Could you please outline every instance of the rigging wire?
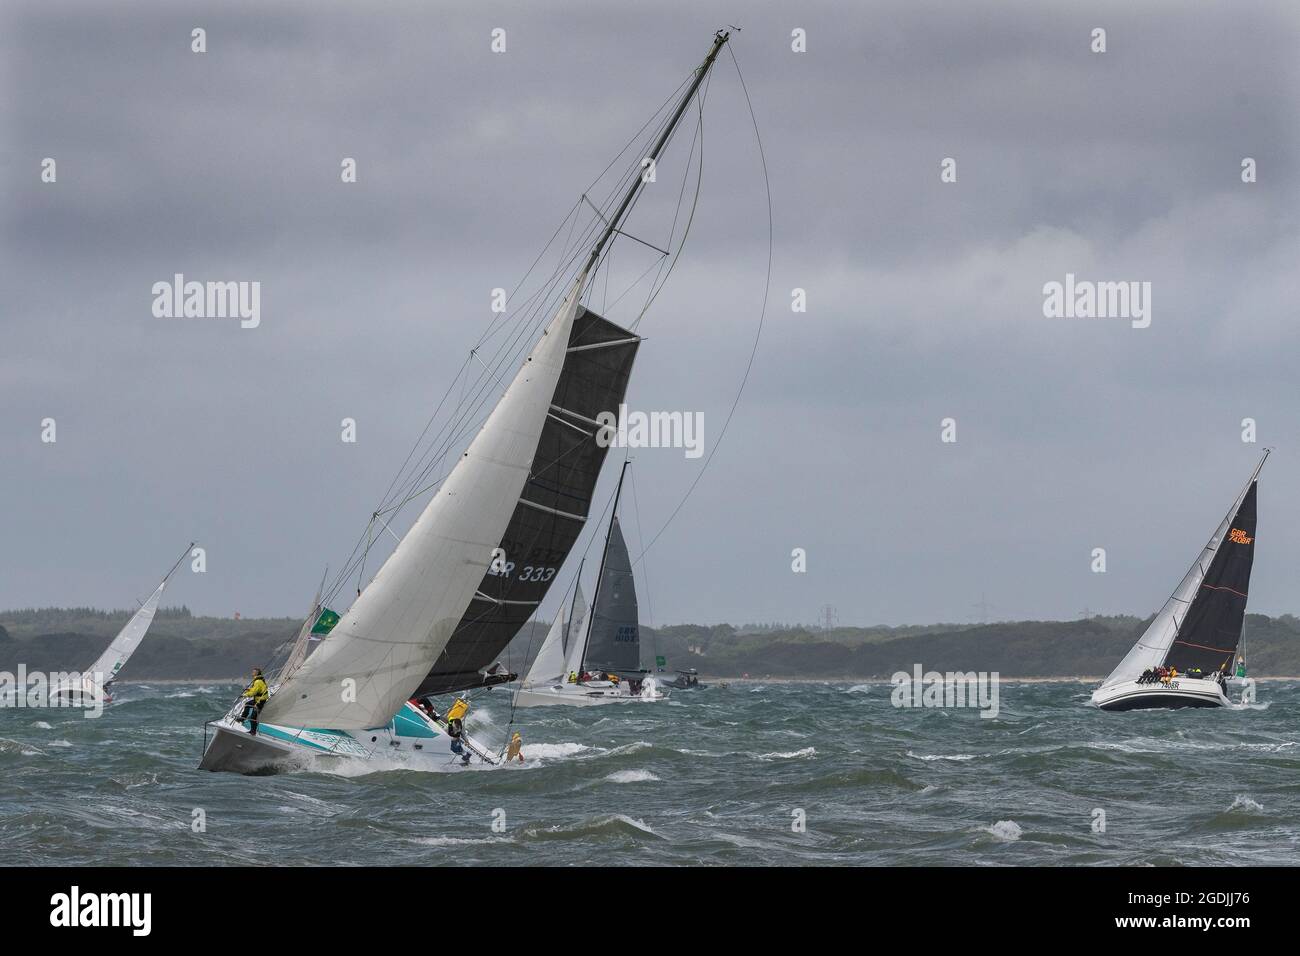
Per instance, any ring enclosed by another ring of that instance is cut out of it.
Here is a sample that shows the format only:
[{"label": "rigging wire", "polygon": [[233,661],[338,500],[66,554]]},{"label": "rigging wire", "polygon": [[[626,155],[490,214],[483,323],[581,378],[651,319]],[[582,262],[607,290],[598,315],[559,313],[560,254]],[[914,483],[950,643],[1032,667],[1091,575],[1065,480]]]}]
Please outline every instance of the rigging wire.
[{"label": "rigging wire", "polygon": [[[584,195],[581,201],[592,205],[600,218],[600,222],[591,222],[583,235],[579,244],[569,244],[575,252],[585,252],[593,230],[608,225],[608,218]],[[450,644],[448,648],[440,657],[436,666],[440,669],[444,668],[454,671],[468,666],[470,656],[473,652],[473,648],[467,645],[463,650],[459,664],[452,661],[447,652],[452,649]],[[580,445],[574,448],[529,474],[530,480],[534,480],[544,473],[562,467],[566,458],[580,450]],[[486,607],[483,612],[472,619],[467,621],[458,629],[458,633],[463,633],[467,630],[485,622],[489,624],[496,611],[496,605]],[[674,210],[674,223],[680,216],[680,200],[685,188],[685,184],[688,179],[692,157],[694,156],[694,140],[691,152],[684,167],[682,187],[679,191],[679,205]],[[605,270],[605,277],[604,288],[608,289],[611,275],[613,270],[611,266],[613,243],[606,252],[610,253],[596,266],[597,272],[602,266]],[[641,174],[638,166],[632,166],[622,180],[623,186],[630,186],[635,177]],[[522,548],[522,553],[531,553],[532,549],[540,545],[540,534]],[[556,529],[553,525],[549,531],[541,534],[549,534],[551,547],[554,548],[556,543]],[[531,645],[535,635],[530,632],[529,643],[526,653],[531,652]],[[613,191],[614,199],[621,195],[624,189],[620,188]],[[654,133],[656,138],[663,132],[663,122]],[[557,275],[564,272],[563,263],[561,268],[556,270]],[[407,496],[407,500],[419,494],[419,491]],[[566,551],[571,546],[566,542]],[[503,594],[502,599],[508,599],[507,595]],[[593,280],[592,287],[597,287]],[[664,257],[669,254],[663,253]]]},{"label": "rigging wire", "polygon": [[[444,463],[447,453],[473,431],[483,407],[495,393],[493,387],[500,375],[482,373],[471,386],[466,371],[471,357],[483,361],[471,351],[389,486],[353,549],[353,553],[326,594],[332,600],[355,569],[361,579],[366,556],[376,539],[370,534],[375,516],[395,514],[408,502],[437,486],[443,478],[430,483],[428,479]],[[557,287],[568,270],[574,266],[604,222],[593,218],[573,241],[573,235],[578,223],[576,212],[587,198],[575,203],[515,289],[521,288],[567,223],[569,227],[565,248],[553,273],[524,303],[524,308],[515,310],[515,324],[505,342],[501,342],[487,367],[489,372],[509,365],[511,357],[518,353],[518,361],[522,361],[522,351],[532,343],[533,320],[556,298]],[[689,75],[637,131],[595,180],[585,196],[653,125],[652,135],[658,137],[668,120],[667,115],[655,123],[689,80]],[[429,442],[429,449],[415,458],[457,383],[462,384],[458,413]],[[612,185],[602,207],[609,211],[620,192],[641,172],[638,162]],[[510,323],[497,322],[480,336],[476,350],[504,330]],[[464,398],[467,389],[472,393],[467,403]]]},{"label": "rigging wire", "polygon": [[733,49],[728,44],[728,50],[736,70],[750,115],[764,178],[768,219],[768,252],[764,293],[755,337],[742,379],[722,427],[703,465],[679,502],[649,543],[645,545],[640,555],[632,563],[633,567],[642,562],[646,554],[660,538],[680,512],[706,472],[721,444],[738,406],[753,366],[762,333],[770,291],[774,243],[772,204],[769,174],[758,125],[749,93]]},{"label": "rigging wire", "polygon": [[[396,514],[405,504],[436,486],[441,481],[426,486],[428,476],[440,470],[448,452],[477,425],[481,410],[501,381],[497,370],[507,367],[515,357],[515,365],[522,359],[522,352],[531,346],[538,321],[548,321],[547,307],[570,287],[563,278],[583,250],[582,244],[609,220],[597,208],[598,219],[591,219],[574,242],[581,203],[591,203],[585,193],[557,227],[550,240],[513,291],[512,296],[523,286],[567,223],[568,231],[556,268],[507,320],[493,320],[465,359],[461,367],[383,496],[353,552],[354,560],[362,539],[367,543],[359,559],[349,562],[331,593],[335,593],[354,567],[358,567],[359,583],[364,575],[365,560],[376,536],[372,534],[375,520],[379,518],[391,535],[388,525],[380,519],[380,514]],[[667,245],[671,250],[681,211],[681,205],[697,144],[699,148],[697,181],[690,211],[676,253],[670,260],[667,252],[615,300],[615,305],[657,266],[658,271],[651,283],[646,300],[632,325],[634,329],[665,284],[679,259],[693,220],[701,189],[703,166],[703,103],[708,91],[707,83],[697,98],[698,120],[685,167]],[[415,458],[452,392],[459,383],[460,397],[450,419],[428,442],[428,449]],[[613,243],[610,243],[593,267],[593,273],[605,266],[606,272],[602,301],[608,303]],[[616,197],[641,172],[639,162],[610,189],[610,197]],[[676,515],[699,480],[699,475],[663,527],[643,550],[635,563],[643,562],[645,554]],[[496,347],[490,362],[485,363],[477,352],[495,337]],[[484,369],[472,383],[467,373],[470,359],[477,360]],[[662,106],[643,126],[619,155],[623,156],[641,132],[653,124],[656,115],[664,110]],[[771,242],[772,237],[770,185],[768,183],[769,237],[769,281],[772,256]],[[587,283],[583,290],[584,299],[594,295],[595,283]],[[757,336],[745,375],[747,380],[757,346]],[[723,429],[724,433],[739,400],[739,391]],[[616,156],[597,179],[597,184],[617,161]],[[612,497],[601,513],[601,525],[613,502]],[[594,533],[588,540],[584,555],[589,552],[595,540]],[[639,193],[626,211],[630,214],[641,197]],[[757,138],[758,132],[751,102],[749,107]],[[716,448],[716,444],[700,473],[706,470]],[[656,136],[660,134],[668,120],[664,119],[658,126]],[[638,505],[638,537],[643,541]],[[512,700],[510,725],[514,724],[515,710]],[[482,694],[470,692],[466,699],[476,699]],[[612,208],[612,200],[608,199],[602,205],[607,209]],[[572,586],[577,587],[578,578],[575,574]],[[739,76],[739,65],[731,54]],[[767,172],[765,158],[763,164],[765,179]],[[481,692],[490,692],[491,687],[484,687]],[[765,288],[764,312],[768,294]],[[647,588],[647,605],[649,609],[649,593]],[[762,156],[761,139],[758,148]],[[677,95],[676,90],[669,101]]]}]

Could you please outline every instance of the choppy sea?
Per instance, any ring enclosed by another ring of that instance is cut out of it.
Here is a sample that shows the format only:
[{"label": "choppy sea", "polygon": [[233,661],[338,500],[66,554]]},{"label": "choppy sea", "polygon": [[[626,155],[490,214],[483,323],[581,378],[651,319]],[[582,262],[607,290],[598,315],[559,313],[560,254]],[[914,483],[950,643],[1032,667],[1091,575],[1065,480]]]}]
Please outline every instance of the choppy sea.
[{"label": "choppy sea", "polygon": [[99,720],[68,710],[0,709],[0,834],[9,862],[72,865],[236,864],[341,865],[827,864],[880,865],[1300,864],[1300,682],[1261,682],[1256,704],[1236,709],[1101,713],[1087,704],[1090,685],[1003,682],[996,719],[965,709],[901,709],[892,705],[887,683],[738,683],[676,693],[668,702],[578,709],[559,707],[517,710],[512,728],[508,694],[497,690],[477,700],[467,729],[497,744],[516,728],[524,735],[526,764],[508,768],[412,770],[393,763],[345,761],[294,773],[252,778],[198,771],[204,722],[220,715],[238,691],[233,685],[125,684]]}]

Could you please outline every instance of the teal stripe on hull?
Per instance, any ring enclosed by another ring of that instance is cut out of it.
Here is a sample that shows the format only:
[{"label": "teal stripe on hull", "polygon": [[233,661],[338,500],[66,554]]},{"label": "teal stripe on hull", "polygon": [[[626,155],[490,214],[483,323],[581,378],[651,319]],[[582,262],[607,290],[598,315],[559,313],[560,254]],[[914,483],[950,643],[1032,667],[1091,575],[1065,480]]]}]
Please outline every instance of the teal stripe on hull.
[{"label": "teal stripe on hull", "polygon": [[[303,731],[289,733],[273,725],[259,724],[259,735],[264,734],[291,744],[299,744],[326,753],[334,752],[333,748],[324,746],[302,736]],[[306,732],[334,735],[338,737],[348,737],[344,732],[334,730],[309,728]]]}]

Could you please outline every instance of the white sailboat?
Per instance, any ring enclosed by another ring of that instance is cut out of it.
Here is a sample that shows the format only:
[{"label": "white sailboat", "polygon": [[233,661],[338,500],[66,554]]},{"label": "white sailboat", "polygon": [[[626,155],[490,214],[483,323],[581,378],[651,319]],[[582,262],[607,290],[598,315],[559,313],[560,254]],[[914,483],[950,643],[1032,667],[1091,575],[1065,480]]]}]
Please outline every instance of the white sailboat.
[{"label": "white sailboat", "polygon": [[[207,770],[255,773],[291,767],[310,757],[396,757],[405,761],[446,762],[460,746],[486,764],[499,762],[492,748],[464,733],[454,745],[441,718],[431,715],[433,695],[465,692],[515,679],[494,661],[540,604],[583,528],[607,448],[596,439],[599,413],[619,407],[641,338],[582,304],[591,278],[646,182],[639,162],[619,202],[600,214],[599,235],[567,288],[563,302],[466,450],[435,490],[429,503],[377,573],[340,618],[316,602],[275,677],[255,737],[243,719],[241,701],[214,723],[200,766]],[[730,34],[721,30],[644,158],[655,164]]]},{"label": "white sailboat", "polygon": [[1183,580],[1131,650],[1092,695],[1092,703],[1104,710],[1120,711],[1137,709],[1229,706],[1229,677],[1241,640],[1255,542],[1257,479],[1269,453],[1267,449],[1239,494]]},{"label": "white sailboat", "polygon": [[[618,499],[629,462],[625,462],[614,501],[593,604],[572,634],[562,670],[556,675],[557,647],[565,629],[563,612],[558,615],[529,673],[513,697],[515,707],[557,706],[588,706],[615,703],[656,702],[669,696],[653,676],[641,673],[638,609],[630,556],[617,517]],[[580,585],[575,583],[575,605],[581,598]],[[578,620],[576,613],[570,615],[571,622]]]},{"label": "white sailboat", "polygon": [[92,707],[112,702],[111,686],[145,637],[155,616],[163,592],[171,576],[193,547],[192,541],[182,555],[167,573],[154,591],[141,605],[96,661],[74,678],[54,684],[49,691],[50,703],[60,706]]}]

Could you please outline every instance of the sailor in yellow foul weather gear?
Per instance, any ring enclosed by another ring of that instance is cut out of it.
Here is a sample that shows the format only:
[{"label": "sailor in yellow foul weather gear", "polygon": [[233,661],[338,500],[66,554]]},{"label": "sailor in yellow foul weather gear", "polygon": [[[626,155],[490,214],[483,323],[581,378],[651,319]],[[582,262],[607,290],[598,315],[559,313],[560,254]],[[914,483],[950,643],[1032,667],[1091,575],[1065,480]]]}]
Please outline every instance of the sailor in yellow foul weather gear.
[{"label": "sailor in yellow foul weather gear", "polygon": [[252,681],[240,696],[247,699],[241,719],[248,721],[250,725],[249,733],[254,736],[258,733],[258,716],[269,697],[269,689],[259,668],[254,668],[252,672]]},{"label": "sailor in yellow foul weather gear", "polygon": [[513,734],[509,743],[505,760],[508,763],[516,759],[521,763],[525,762],[521,751],[522,743],[522,738],[520,732],[516,731]]},{"label": "sailor in yellow foul weather gear", "polygon": [[470,751],[464,747],[461,739],[463,731],[463,718],[468,713],[469,705],[465,698],[457,698],[446,714],[446,721],[447,733],[451,741],[450,748],[453,753],[460,756],[464,765],[468,765],[470,761]]}]

